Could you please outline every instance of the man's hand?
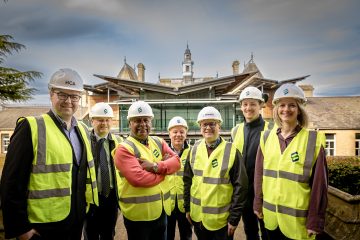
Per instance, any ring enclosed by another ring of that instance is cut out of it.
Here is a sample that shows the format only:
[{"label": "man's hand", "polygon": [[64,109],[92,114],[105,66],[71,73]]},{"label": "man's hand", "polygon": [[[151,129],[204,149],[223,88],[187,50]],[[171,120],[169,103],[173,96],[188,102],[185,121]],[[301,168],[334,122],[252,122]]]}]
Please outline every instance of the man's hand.
[{"label": "man's hand", "polygon": [[23,234],[18,237],[19,240],[28,240],[32,238],[34,234],[35,235],[39,235],[40,237],[40,235],[35,229],[31,229],[31,230]]},{"label": "man's hand", "polygon": [[191,225],[193,225],[192,222],[190,214],[190,212],[186,212],[186,218]]},{"label": "man's hand", "polygon": [[229,223],[228,224],[228,236],[233,236],[235,231],[237,227],[238,226],[234,226]]},{"label": "man's hand", "polygon": [[312,237],[311,236],[319,234],[319,233],[313,230],[309,229],[307,229],[307,231],[308,237]]},{"label": "man's hand", "polygon": [[263,213],[262,212],[254,211],[254,213],[259,219],[263,219]]},{"label": "man's hand", "polygon": [[165,154],[164,155],[161,161],[166,161],[169,157],[170,159],[171,155],[167,153]]},{"label": "man's hand", "polygon": [[138,159],[138,160],[140,164],[143,169],[149,172],[156,173],[155,169],[157,168],[153,166],[157,165],[156,164],[156,163],[148,161],[144,159]]}]

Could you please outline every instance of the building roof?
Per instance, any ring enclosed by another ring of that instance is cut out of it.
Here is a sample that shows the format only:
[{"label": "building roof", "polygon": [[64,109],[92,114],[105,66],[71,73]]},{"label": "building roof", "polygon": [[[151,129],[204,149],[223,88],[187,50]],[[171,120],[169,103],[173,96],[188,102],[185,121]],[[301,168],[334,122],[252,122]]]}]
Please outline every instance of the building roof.
[{"label": "building roof", "polygon": [[[38,116],[42,114],[46,113],[50,110],[50,106],[24,106],[12,105],[8,105],[3,107],[3,110],[0,111],[0,129],[3,130],[12,130],[15,128],[17,119],[21,117],[32,116]],[[83,115],[84,117],[89,109],[83,107],[79,108],[75,115],[76,119],[82,119]]]},{"label": "building roof", "polygon": [[124,64],[117,77],[123,79],[136,80],[138,79],[137,75],[135,71],[131,66],[126,63],[126,57],[124,60]]},{"label": "building roof", "polygon": [[340,130],[349,130],[360,129],[360,108],[358,107],[360,104],[360,96],[349,96],[347,97],[309,97],[307,102],[306,109],[309,115],[310,123],[311,128],[320,129],[327,130],[325,129]]}]

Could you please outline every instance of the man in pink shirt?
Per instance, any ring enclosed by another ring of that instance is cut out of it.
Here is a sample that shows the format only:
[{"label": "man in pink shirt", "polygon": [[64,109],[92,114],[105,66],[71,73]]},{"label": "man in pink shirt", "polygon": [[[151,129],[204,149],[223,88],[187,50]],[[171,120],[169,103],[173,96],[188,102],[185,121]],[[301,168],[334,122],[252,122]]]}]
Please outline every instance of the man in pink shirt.
[{"label": "man in pink shirt", "polygon": [[119,201],[121,210],[124,216],[124,222],[129,240],[166,239],[166,235],[167,215],[171,215],[171,206],[170,191],[172,186],[168,180],[167,175],[173,174],[180,169],[180,161],[178,155],[174,153],[163,139],[156,137],[149,136],[152,126],[151,121],[154,116],[150,105],[143,101],[137,101],[132,104],[129,109],[127,118],[129,122],[130,131],[130,136],[123,142],[118,147],[115,154],[115,164],[122,177],[120,195]]}]

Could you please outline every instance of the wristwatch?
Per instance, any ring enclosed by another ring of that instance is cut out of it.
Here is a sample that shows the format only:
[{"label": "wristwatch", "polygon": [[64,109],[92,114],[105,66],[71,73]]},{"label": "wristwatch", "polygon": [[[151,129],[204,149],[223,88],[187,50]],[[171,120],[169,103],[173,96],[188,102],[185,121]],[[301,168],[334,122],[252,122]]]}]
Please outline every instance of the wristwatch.
[{"label": "wristwatch", "polygon": [[158,164],[156,163],[154,163],[152,168],[155,174],[156,173],[158,172]]}]

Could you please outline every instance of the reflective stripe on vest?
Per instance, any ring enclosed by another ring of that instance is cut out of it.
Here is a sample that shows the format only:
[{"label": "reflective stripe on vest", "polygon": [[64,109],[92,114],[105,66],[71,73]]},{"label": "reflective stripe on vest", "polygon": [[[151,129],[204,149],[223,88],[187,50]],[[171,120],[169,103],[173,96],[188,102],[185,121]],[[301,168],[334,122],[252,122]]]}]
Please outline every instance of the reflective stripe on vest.
[{"label": "reflective stripe on vest", "polygon": [[[39,117],[27,117],[30,126],[34,155],[30,177],[28,199],[28,215],[30,223],[41,223],[61,221],[69,214],[71,202],[71,188],[73,152],[72,147],[69,141],[47,113]],[[84,149],[87,155],[87,164],[89,171],[87,171],[86,188],[85,197],[87,203],[98,203],[95,172],[94,167],[94,162],[92,158],[91,149],[83,127],[78,125],[81,136],[85,142]]]},{"label": "reflective stripe on vest", "polygon": [[[167,176],[162,182],[152,187],[133,187],[123,176],[122,179],[120,200],[120,205],[123,215],[128,219],[134,221],[151,221],[159,218],[163,210],[169,215],[171,214],[171,202],[170,187]],[[162,139],[155,137],[148,137],[149,146],[146,146],[142,144],[133,137],[129,137],[120,144],[124,147],[137,158],[142,158],[152,162],[158,162],[162,160]]]},{"label": "reflective stripe on vest", "polygon": [[[191,152],[190,164],[194,175],[192,185],[190,191],[190,214],[192,219],[197,222],[202,222],[205,228],[211,231],[214,231],[226,226],[233,192],[233,188],[229,176],[229,172],[234,163],[236,151],[235,146],[228,142],[222,139],[222,141],[208,158],[205,141],[196,142]],[[212,196],[207,196],[206,193],[216,193],[220,197]]]}]

